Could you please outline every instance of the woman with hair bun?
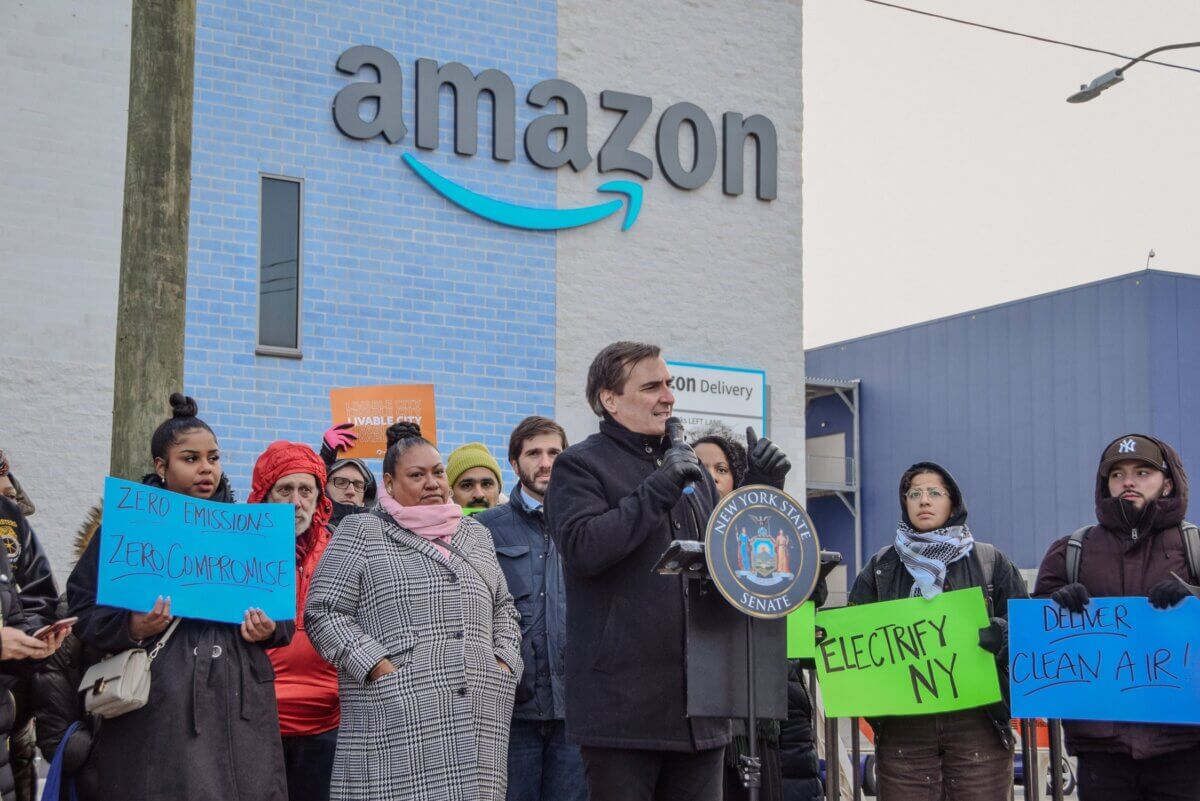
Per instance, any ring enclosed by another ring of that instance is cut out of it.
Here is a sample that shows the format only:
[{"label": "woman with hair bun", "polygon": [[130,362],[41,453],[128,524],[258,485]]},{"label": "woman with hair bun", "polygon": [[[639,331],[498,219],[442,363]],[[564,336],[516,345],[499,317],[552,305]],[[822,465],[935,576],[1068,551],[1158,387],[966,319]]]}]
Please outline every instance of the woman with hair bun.
[{"label": "woman with hair bun", "polygon": [[[223,801],[234,798],[279,801],[288,799],[274,688],[274,673],[266,649],[287,645],[295,628],[293,622],[274,622],[259,610],[248,609],[241,625],[182,618],[153,663],[149,701],[139,709],[105,720],[95,736],[95,762],[100,796],[151,801]],[[221,468],[219,447],[212,429],[199,417],[195,400],[178,393],[171,395],[172,416],[158,426],[150,441],[154,470],[143,482],[198,499],[230,502],[234,498]],[[96,604],[101,532],[97,530],[68,580],[69,614],[79,617],[73,632],[84,644],[102,653],[115,653],[139,646],[150,651],[173,623],[169,598],[159,598],[150,611],[141,613]]]},{"label": "woman with hair bun", "polygon": [[489,531],[449,501],[450,489],[441,455],[413,423],[401,422],[388,429],[383,468],[383,490],[373,511],[345,517],[312,578],[305,613],[306,632],[320,654],[338,668],[341,720],[330,797],[336,801],[397,801],[448,796],[470,801],[501,801],[505,798],[508,737],[516,685],[521,671],[519,618],[496,557]]}]

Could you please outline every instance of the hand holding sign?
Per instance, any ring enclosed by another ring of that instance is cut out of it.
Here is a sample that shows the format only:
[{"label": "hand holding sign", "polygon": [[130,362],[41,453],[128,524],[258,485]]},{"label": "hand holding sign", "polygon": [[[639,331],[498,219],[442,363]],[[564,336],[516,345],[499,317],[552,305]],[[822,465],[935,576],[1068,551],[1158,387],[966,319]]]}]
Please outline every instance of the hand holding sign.
[{"label": "hand holding sign", "polygon": [[169,596],[164,599],[160,594],[151,610],[146,613],[131,613],[128,625],[131,639],[139,641],[158,635],[167,628],[172,619],[170,612],[171,600]]},{"label": "hand holding sign", "polygon": [[252,643],[265,641],[273,634],[276,628],[275,622],[265,615],[261,609],[248,609],[245,614],[241,629],[241,635],[245,641]]},{"label": "hand holding sign", "polygon": [[1046,600],[1014,600],[1009,603],[1010,639],[1010,684],[1013,716],[1137,722],[1200,724],[1200,648],[1200,601],[1187,600],[1168,610],[1155,610],[1144,596],[1123,598],[1093,598],[1078,614]]},{"label": "hand holding sign", "polygon": [[1177,577],[1170,579],[1164,579],[1149,590],[1148,597],[1152,606],[1158,609],[1167,609],[1172,607],[1192,595],[1189,585]]}]

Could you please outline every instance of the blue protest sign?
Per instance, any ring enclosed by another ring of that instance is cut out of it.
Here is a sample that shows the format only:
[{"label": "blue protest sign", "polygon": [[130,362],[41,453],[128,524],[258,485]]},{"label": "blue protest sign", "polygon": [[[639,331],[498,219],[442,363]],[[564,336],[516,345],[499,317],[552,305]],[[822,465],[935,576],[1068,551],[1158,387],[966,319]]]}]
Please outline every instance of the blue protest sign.
[{"label": "blue protest sign", "polygon": [[1022,718],[1036,717],[1134,722],[1200,724],[1200,600],[1190,597],[1170,610],[1155,610],[1145,597],[1092,598],[1081,614],[1071,613],[1049,600],[1013,600],[1008,603],[1012,715]]},{"label": "blue protest sign", "polygon": [[172,615],[240,624],[248,607],[260,608],[275,621],[290,620],[295,617],[295,509],[289,504],[240,505],[206,501],[109,476],[105,481],[97,603],[142,612],[150,611],[158,596],[170,596]]}]

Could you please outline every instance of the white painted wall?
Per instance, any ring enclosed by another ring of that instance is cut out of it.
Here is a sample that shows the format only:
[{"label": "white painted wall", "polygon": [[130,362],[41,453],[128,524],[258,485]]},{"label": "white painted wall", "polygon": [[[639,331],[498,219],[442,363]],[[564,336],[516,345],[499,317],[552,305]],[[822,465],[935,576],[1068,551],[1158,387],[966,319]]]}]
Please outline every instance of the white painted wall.
[{"label": "white painted wall", "polygon": [[[583,397],[586,371],[596,352],[618,338],[660,343],[668,359],[764,369],[768,375],[771,435],[789,454],[794,467],[787,487],[802,497],[804,482],[804,376],[802,331],[801,212],[801,3],[764,0],[648,3],[637,0],[562,0],[559,5],[559,77],[577,84],[589,99],[589,148],[594,159],[619,113],[599,108],[600,90],[611,89],[653,97],[654,112],[633,145],[635,150],[654,159],[654,132],[661,112],[675,102],[689,101],[706,110],[720,138],[722,113],[765,114],[775,123],[779,140],[779,199],[767,203],[754,198],[752,150],[748,147],[746,193],[736,199],[722,194],[719,159],[716,173],[703,188],[688,191],[675,188],[662,175],[656,160],[653,178],[645,183],[644,205],[635,227],[623,234],[616,216],[598,224],[558,234],[558,325],[556,410],[573,442],[597,430]],[[626,173],[598,173],[595,161],[578,175],[565,167],[558,172],[558,206],[565,207],[596,203],[595,188],[606,180],[632,177]]]},{"label": "white painted wall", "polygon": [[9,454],[13,469],[38,508],[31,522],[50,553],[61,589],[72,564],[71,540],[88,507],[99,500],[109,460],[114,347],[127,115],[131,7],[128,0],[8,0],[0,4],[0,94],[6,109],[0,117],[0,446]]}]

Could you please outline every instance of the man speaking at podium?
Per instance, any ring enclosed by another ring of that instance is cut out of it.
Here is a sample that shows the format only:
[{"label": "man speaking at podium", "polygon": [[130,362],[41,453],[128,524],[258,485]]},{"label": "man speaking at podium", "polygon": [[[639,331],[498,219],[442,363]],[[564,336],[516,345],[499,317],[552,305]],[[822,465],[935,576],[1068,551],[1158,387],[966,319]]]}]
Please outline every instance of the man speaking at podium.
[{"label": "man speaking at podium", "polygon": [[[568,740],[581,746],[591,801],[721,801],[723,747],[731,740],[728,720],[686,718],[685,653],[685,589],[682,577],[658,575],[651,570],[673,539],[701,539],[718,496],[713,483],[689,445],[671,443],[666,434],[674,404],[669,371],[657,345],[619,341],[604,348],[592,361],[587,380],[587,402],[600,419],[599,432],[566,449],[557,459],[545,503],[548,527],[562,557],[567,595],[566,728]],[[748,468],[751,475],[779,462],[777,447],[765,442]]]}]

